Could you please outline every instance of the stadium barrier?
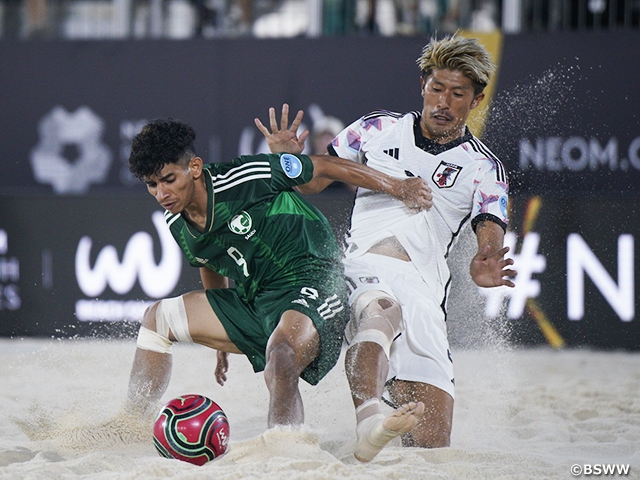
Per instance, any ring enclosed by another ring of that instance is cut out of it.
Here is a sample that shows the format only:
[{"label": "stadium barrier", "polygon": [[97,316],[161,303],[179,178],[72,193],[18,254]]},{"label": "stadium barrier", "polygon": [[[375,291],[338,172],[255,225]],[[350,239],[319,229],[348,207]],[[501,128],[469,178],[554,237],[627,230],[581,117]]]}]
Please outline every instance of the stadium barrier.
[{"label": "stadium barrier", "polygon": [[[127,172],[130,141],[147,119],[169,116],[190,122],[198,131],[197,150],[206,161],[215,162],[265,150],[252,119],[257,116],[266,121],[268,107],[288,102],[292,108],[306,110],[305,126],[312,129],[325,116],[336,117],[346,124],[379,107],[402,112],[421,108],[416,60],[425,40],[413,38],[350,38],[346,39],[238,40],[167,42],[6,42],[0,50],[0,84],[5,94],[0,110],[4,123],[0,133],[0,336],[129,335],[148,301],[199,287],[197,278],[162,231],[159,209],[144,187]],[[513,245],[520,273],[518,290],[483,299],[485,315],[503,315],[515,343],[640,349],[636,288],[635,239],[639,229],[640,124],[635,107],[640,103],[640,67],[627,57],[640,43],[639,32],[614,32],[606,34],[513,35],[498,39],[496,55],[500,63],[483,128],[476,131],[506,165],[512,182],[512,219],[507,240]],[[350,202],[350,192],[336,187],[312,200],[329,215],[339,234],[345,230]],[[452,297],[449,320],[456,321],[456,298]]]}]

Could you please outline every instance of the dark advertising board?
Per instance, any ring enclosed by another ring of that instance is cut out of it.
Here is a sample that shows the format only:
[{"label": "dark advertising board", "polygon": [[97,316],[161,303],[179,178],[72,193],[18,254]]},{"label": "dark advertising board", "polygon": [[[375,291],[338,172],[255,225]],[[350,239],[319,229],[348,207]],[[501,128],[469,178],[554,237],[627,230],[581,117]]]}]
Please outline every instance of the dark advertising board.
[{"label": "dark advertising board", "polygon": [[[3,247],[0,262],[2,266],[2,308],[0,312],[0,335],[55,335],[66,336],[96,334],[106,329],[113,334],[128,321],[138,321],[149,302],[161,297],[176,295],[197,284],[197,270],[183,265],[181,252],[168,231],[161,211],[150,196],[127,198],[28,197],[1,199],[0,219],[2,229]],[[11,265],[10,275],[5,265]],[[102,327],[93,322],[105,322]]]},{"label": "dark advertising board", "polygon": [[[129,333],[148,302],[199,287],[197,271],[185,265],[176,248],[162,232],[158,206],[126,168],[132,138],[149,118],[172,117],[188,121],[199,132],[195,147],[206,162],[217,162],[266,149],[253,117],[267,121],[267,108],[289,102],[293,111],[305,109],[305,127],[312,129],[327,123],[345,125],[366,113],[380,108],[402,112],[421,108],[419,73],[415,62],[427,38],[373,38],[261,40],[243,39],[206,41],[5,42],[0,50],[0,114],[4,120],[0,133],[0,335],[52,335],[61,336]],[[495,88],[482,139],[505,162],[511,181],[514,216],[507,239],[521,264],[517,290],[484,297],[486,316],[504,315],[514,342],[639,348],[636,297],[635,243],[640,179],[640,65],[628,57],[640,44],[639,32],[586,33],[504,36]],[[340,235],[346,228],[352,192],[346,189],[335,188],[313,200],[329,216]]]},{"label": "dark advertising board", "polygon": [[640,280],[639,268],[635,261],[637,249],[636,241],[640,236],[640,199],[607,195],[583,198],[575,196],[531,196],[519,195],[512,202],[512,225],[505,239],[517,267],[516,288],[484,289],[481,295],[485,300],[485,316],[502,316],[512,340],[518,344],[542,344],[636,349],[640,347],[640,326],[636,317],[638,306],[637,286]]},{"label": "dark advertising board", "polygon": [[512,192],[533,194],[569,192],[581,195],[607,193],[618,195],[637,195],[640,182],[640,116],[636,108],[640,103],[640,63],[634,59],[640,45],[640,32],[619,32],[537,34],[506,36],[503,46],[497,93],[493,101],[483,138],[507,165],[511,175]]},{"label": "dark advertising board", "polygon": [[[146,308],[158,299],[179,295],[201,287],[198,269],[190,266],[169,231],[161,208],[149,194],[142,196],[44,196],[0,197],[0,336],[81,336],[130,335]],[[311,199],[331,221],[338,235],[347,227],[344,222],[350,207],[350,196],[339,190],[333,190]]]},{"label": "dark advertising board", "polygon": [[38,193],[73,194],[101,193],[115,189],[135,192],[138,184],[129,174],[127,164],[131,139],[146,121],[158,117],[173,117],[190,123],[197,131],[196,149],[205,161],[218,162],[267,148],[253,121],[258,116],[267,124],[269,107],[288,102],[292,110],[305,109],[304,126],[311,129],[329,116],[348,124],[366,113],[380,108],[402,111],[420,108],[419,70],[415,63],[423,45],[423,39],[351,39],[309,40],[257,40],[100,42],[12,42],[4,44],[0,50],[0,90],[4,92],[0,112],[5,121],[0,131],[0,159],[4,173],[0,177],[0,192],[25,193],[25,187]]}]

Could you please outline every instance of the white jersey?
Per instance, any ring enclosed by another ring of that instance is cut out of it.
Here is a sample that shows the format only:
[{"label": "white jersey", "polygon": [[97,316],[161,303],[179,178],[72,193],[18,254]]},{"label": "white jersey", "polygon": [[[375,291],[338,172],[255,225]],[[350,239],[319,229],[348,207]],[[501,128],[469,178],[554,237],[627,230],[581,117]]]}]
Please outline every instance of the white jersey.
[{"label": "white jersey", "polygon": [[471,221],[473,228],[479,220],[489,219],[506,228],[508,183],[503,165],[484,144],[467,130],[463,137],[442,146],[423,137],[419,125],[420,112],[411,112],[403,115],[385,111],[376,111],[359,119],[341,132],[332,142],[329,148],[331,154],[362,163],[396,178],[421,177],[429,183],[433,193],[433,207],[427,211],[416,212],[408,208],[399,200],[389,195],[360,188],[357,193],[351,219],[351,226],[347,239],[346,259],[354,258],[365,253],[372,245],[387,237],[397,237],[433,294],[444,302],[450,275],[446,259],[464,226]]}]

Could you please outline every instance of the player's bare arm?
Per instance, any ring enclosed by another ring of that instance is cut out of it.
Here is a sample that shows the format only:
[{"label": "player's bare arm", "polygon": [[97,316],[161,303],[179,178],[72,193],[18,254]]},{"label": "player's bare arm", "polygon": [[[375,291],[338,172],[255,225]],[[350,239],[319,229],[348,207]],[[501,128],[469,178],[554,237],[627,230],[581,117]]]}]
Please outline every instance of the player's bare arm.
[{"label": "player's bare arm", "polygon": [[471,261],[470,271],[471,276],[475,284],[482,287],[492,287],[503,286],[514,287],[515,285],[512,281],[504,277],[513,277],[517,275],[517,272],[509,267],[514,263],[512,259],[505,259],[504,255],[509,251],[509,247],[503,247],[504,233],[501,226],[494,222],[490,221],[481,221],[476,227],[476,232],[478,243],[478,251]]},{"label": "player's bare arm", "polygon": [[310,157],[314,165],[314,178],[308,183],[297,187],[301,193],[317,193],[321,191],[329,184],[334,181],[338,181],[378,192],[386,193],[404,202],[407,207],[418,210],[425,210],[432,207],[432,193],[430,187],[424,179],[417,177],[401,179],[390,176],[365,165],[337,157],[325,155],[311,155]]},{"label": "player's bare arm", "polygon": [[[337,157],[325,155],[310,156],[314,165],[314,178],[306,184],[296,187],[299,192],[305,194],[315,194],[320,192],[334,181],[338,181],[378,192],[387,193],[404,202],[407,207],[417,210],[425,210],[432,207],[432,191],[425,180],[418,178],[398,179],[361,164]],[[301,153],[304,148],[304,143],[309,134],[308,130],[303,131],[298,138],[297,131],[303,118],[303,111],[299,110],[289,128],[288,122],[289,108],[288,104],[283,104],[280,123],[278,123],[274,107],[269,108],[269,120],[271,131],[256,118],[254,123],[265,137],[272,153],[284,152],[296,154]]]}]

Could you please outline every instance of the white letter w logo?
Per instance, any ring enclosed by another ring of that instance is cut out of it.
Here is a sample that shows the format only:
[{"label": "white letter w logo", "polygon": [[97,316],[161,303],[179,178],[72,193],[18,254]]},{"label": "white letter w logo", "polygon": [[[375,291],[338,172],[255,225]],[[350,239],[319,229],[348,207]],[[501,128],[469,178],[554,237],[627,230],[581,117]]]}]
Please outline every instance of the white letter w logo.
[{"label": "white letter w logo", "polygon": [[138,277],[142,290],[151,297],[158,298],[166,296],[175,288],[181,273],[181,251],[173,239],[161,212],[153,212],[152,220],[158,233],[162,249],[162,257],[159,264],[155,264],[153,249],[153,238],[146,232],[136,232],[127,243],[122,262],[119,262],[117,250],[113,245],[107,245],[100,251],[93,270],[90,265],[90,255],[93,241],[87,235],[81,238],[78,247],[75,260],[75,265],[77,280],[80,288],[85,295],[92,297],[99,295],[105,290],[107,283],[116,294],[124,294],[130,291]]}]

